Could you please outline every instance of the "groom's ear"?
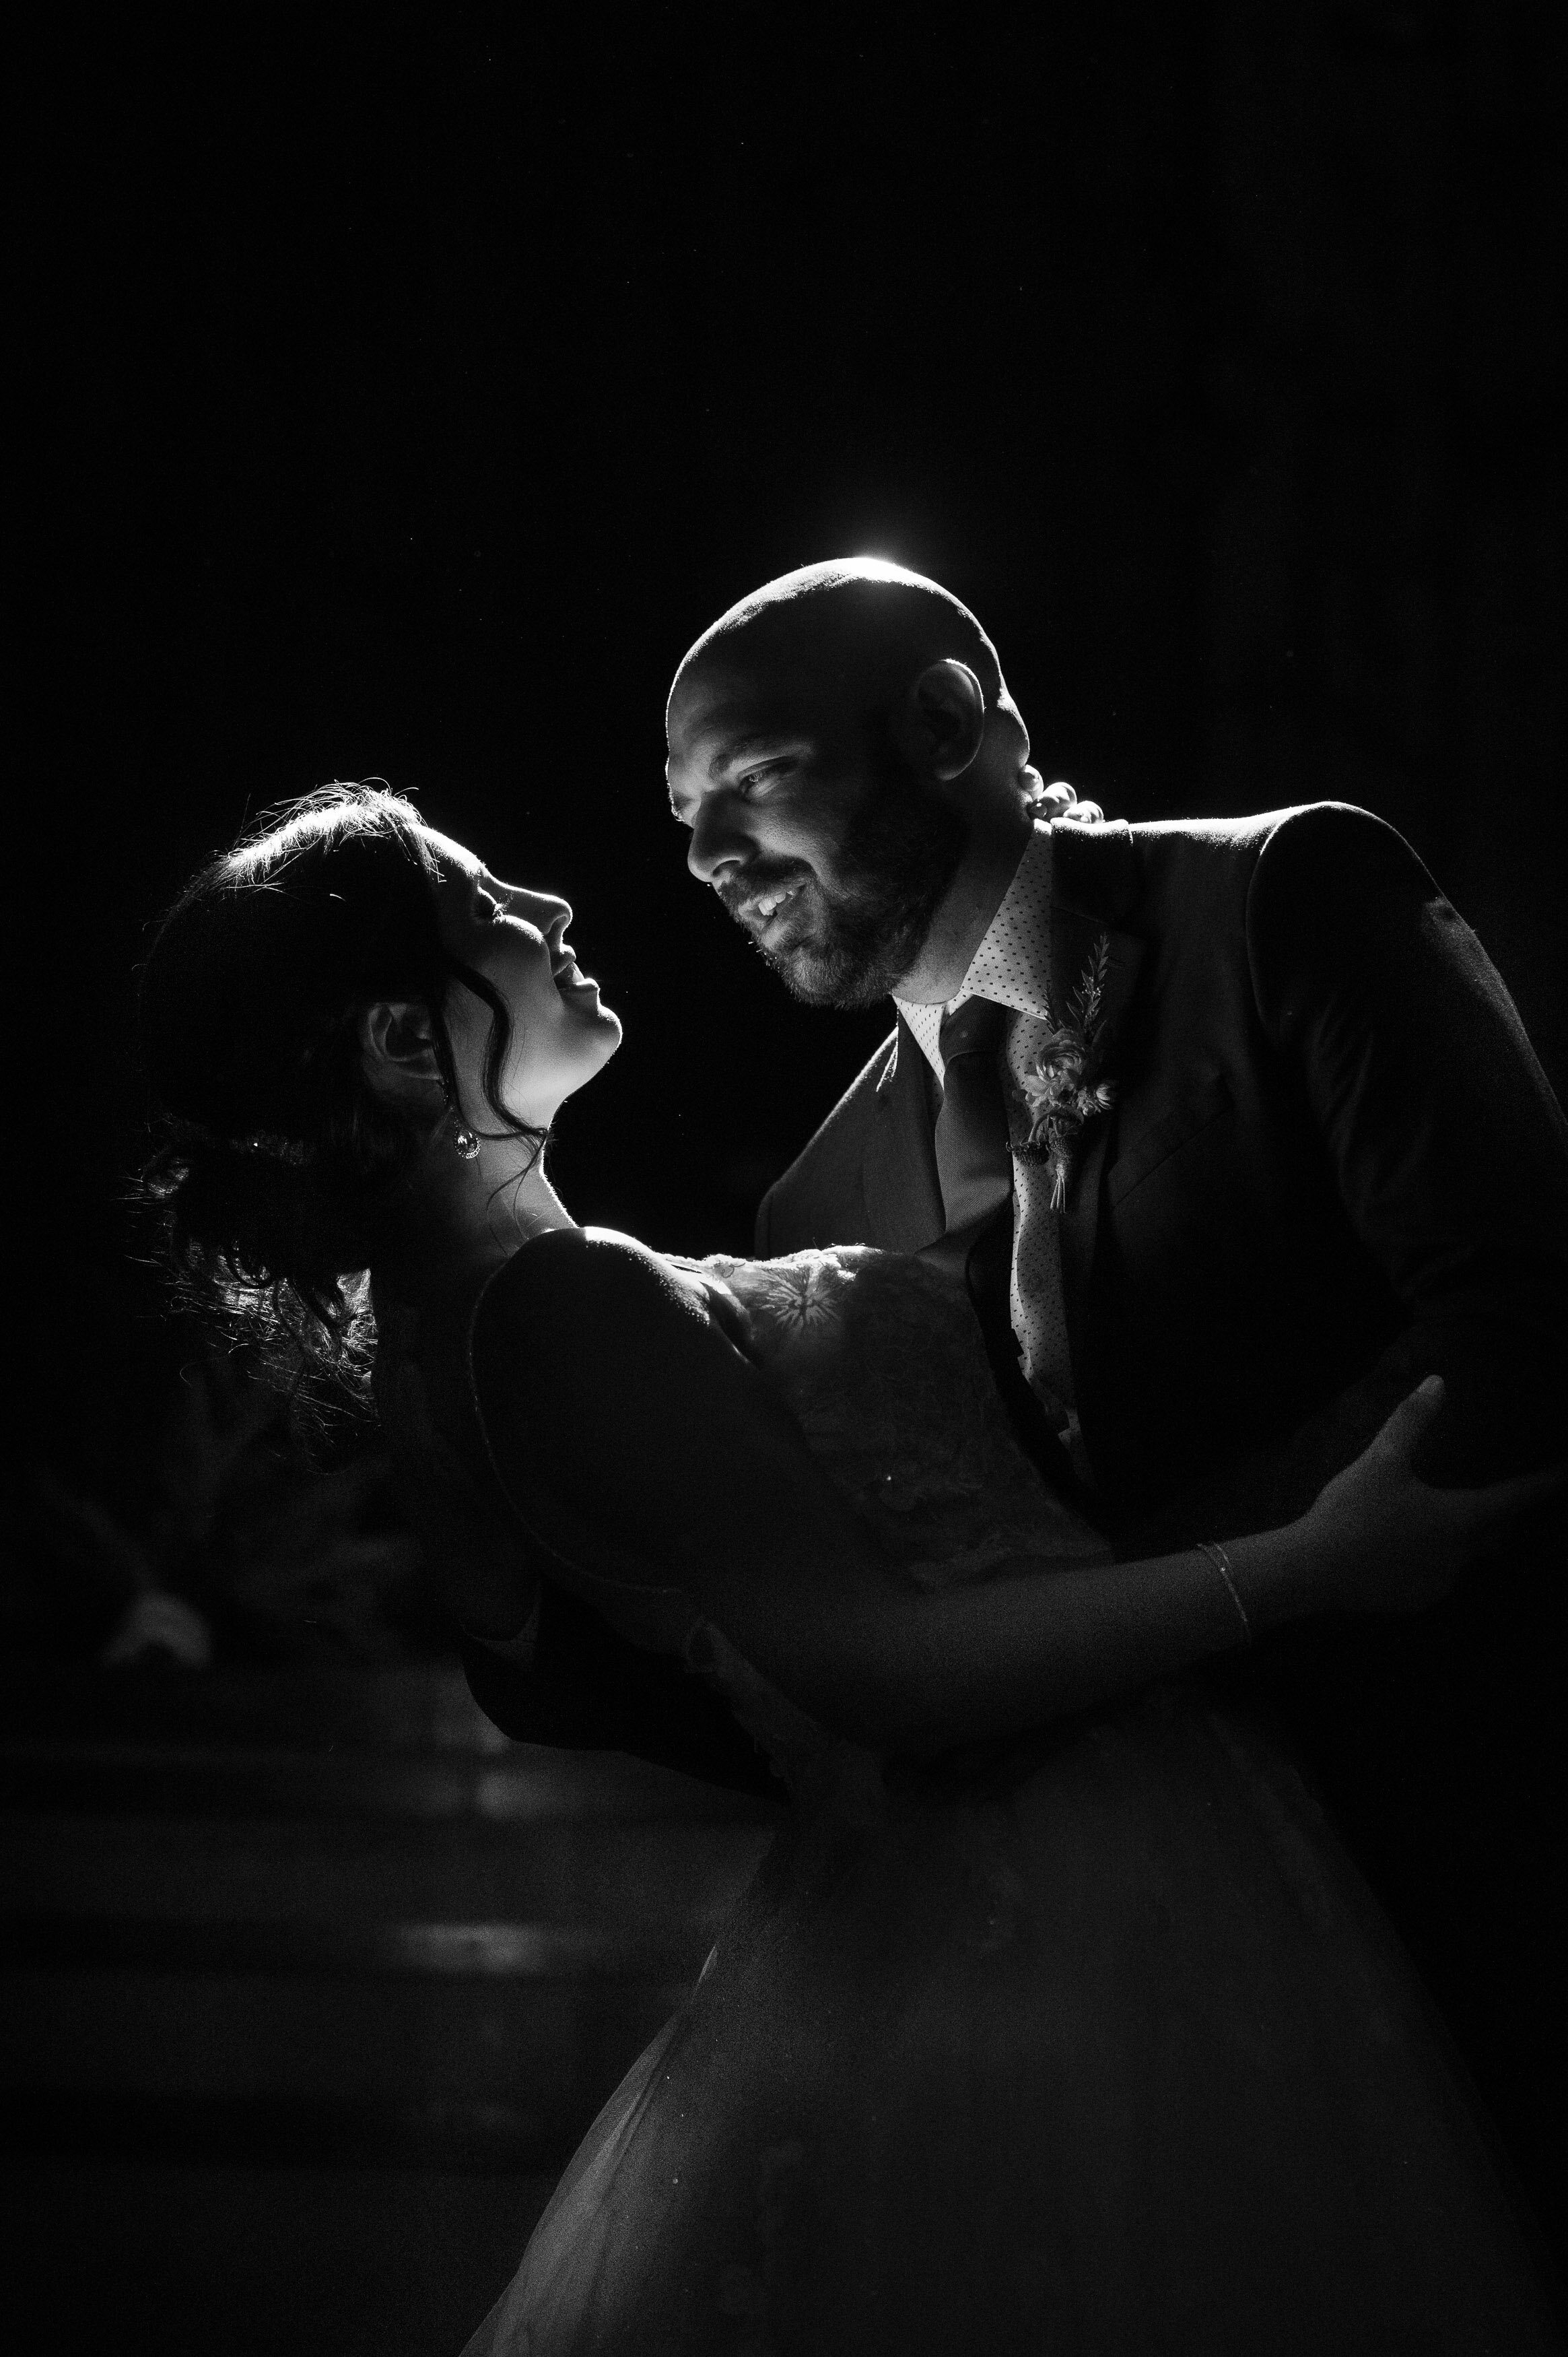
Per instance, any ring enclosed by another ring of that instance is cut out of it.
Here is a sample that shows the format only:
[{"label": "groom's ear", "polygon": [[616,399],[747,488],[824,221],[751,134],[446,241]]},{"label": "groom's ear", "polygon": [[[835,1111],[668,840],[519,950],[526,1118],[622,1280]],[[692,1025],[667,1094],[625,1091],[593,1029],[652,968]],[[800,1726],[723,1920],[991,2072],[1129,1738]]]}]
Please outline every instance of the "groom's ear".
[{"label": "groom's ear", "polygon": [[362,1011],[358,1024],[361,1066],[372,1090],[377,1095],[406,1103],[425,1101],[442,1083],[429,1011],[421,1002],[376,1002]]},{"label": "groom's ear", "polygon": [[946,783],[958,779],[971,767],[979,753],[985,728],[985,698],[976,673],[957,659],[943,659],[926,667],[914,681],[892,715],[893,735],[901,755],[925,774]]}]

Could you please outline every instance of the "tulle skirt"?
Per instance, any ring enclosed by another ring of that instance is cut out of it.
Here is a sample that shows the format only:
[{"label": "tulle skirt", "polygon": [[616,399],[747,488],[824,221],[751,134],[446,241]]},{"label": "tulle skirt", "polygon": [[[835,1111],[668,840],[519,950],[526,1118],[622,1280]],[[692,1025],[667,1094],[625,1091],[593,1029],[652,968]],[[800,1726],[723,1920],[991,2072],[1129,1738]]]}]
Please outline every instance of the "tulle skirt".
[{"label": "tulle skirt", "polygon": [[694,1993],[634,2067],[591,2129],[532,2236],[518,2275],[469,2343],[464,2357],[1523,2357],[1563,2346],[1479,2120],[1402,1952],[1297,1777],[1258,1734],[1176,1689],[1166,1688],[1049,1738],[884,1780],[852,1773],[786,1829],[724,1933]]}]

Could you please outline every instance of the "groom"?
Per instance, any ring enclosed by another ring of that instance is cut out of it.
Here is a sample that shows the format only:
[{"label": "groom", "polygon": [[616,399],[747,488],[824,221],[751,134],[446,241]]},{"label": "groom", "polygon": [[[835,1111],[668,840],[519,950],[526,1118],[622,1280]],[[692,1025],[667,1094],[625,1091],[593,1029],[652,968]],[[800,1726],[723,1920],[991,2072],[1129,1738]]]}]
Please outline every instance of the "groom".
[{"label": "groom", "polygon": [[1120,1536],[1168,1524],[1212,1539],[1294,1516],[1426,1372],[1444,1374],[1450,1402],[1431,1458],[1446,1480],[1482,1480],[1559,1449],[1568,1343],[1568,1132],[1497,971],[1404,842],[1375,817],[1332,802],[1248,819],[1128,826],[1041,784],[993,646],[972,616],[937,585],[871,559],[792,573],[725,614],[682,662],[668,705],[670,802],[691,835],[687,859],[797,997],[847,1007],[893,997],[897,1026],[759,1211],[758,1253],[858,1241],[964,1264],[984,1315],[999,1295],[1029,1398],[1109,1530]]},{"label": "groom", "polygon": [[[895,1028],[759,1209],[758,1254],[853,1241],[939,1257],[966,1275],[1021,1437],[1130,1555],[1272,1526],[1299,1514],[1425,1373],[1442,1372],[1448,1402],[1422,1469],[1437,1481],[1478,1482],[1562,1456],[1568,1422],[1568,1131],[1506,989],[1481,947],[1402,838],[1375,816],[1332,802],[1248,818],[1127,824],[1040,782],[993,647],[972,615],[934,582],[859,558],[793,572],[735,606],[698,640],[677,672],[668,707],[670,802],[690,834],[688,862],[798,998],[842,1007],[894,1000]],[[1555,1854],[1540,1778],[1529,1684],[1557,1596],[1505,1566],[1419,1622],[1358,1620],[1260,1648],[1249,1688],[1283,1714],[1454,2012],[1504,1966],[1527,2014],[1531,1964],[1485,1945],[1535,1939],[1518,1885]]]}]

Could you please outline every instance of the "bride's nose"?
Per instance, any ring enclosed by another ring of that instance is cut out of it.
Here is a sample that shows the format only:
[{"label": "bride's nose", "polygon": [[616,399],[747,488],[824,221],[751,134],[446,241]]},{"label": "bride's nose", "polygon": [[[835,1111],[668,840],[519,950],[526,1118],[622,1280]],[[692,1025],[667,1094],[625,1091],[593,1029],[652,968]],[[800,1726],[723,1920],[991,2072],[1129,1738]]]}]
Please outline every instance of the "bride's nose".
[{"label": "bride's nose", "polygon": [[558,896],[529,892],[518,912],[525,916],[556,947],[574,919],[572,906]]}]

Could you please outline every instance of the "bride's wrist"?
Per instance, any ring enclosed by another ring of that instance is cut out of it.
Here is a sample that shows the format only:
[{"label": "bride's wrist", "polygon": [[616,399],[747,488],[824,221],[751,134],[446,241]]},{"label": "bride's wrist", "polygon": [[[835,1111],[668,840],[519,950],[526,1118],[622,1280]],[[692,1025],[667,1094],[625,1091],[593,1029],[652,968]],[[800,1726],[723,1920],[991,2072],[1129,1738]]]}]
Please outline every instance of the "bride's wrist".
[{"label": "bride's wrist", "polygon": [[1276,1529],[1226,1542],[1225,1551],[1240,1603],[1251,1634],[1300,1619],[1324,1607],[1320,1551],[1305,1517]]}]

